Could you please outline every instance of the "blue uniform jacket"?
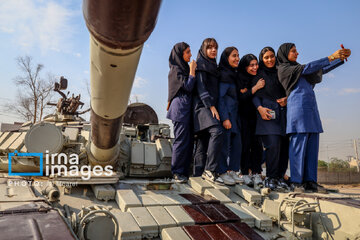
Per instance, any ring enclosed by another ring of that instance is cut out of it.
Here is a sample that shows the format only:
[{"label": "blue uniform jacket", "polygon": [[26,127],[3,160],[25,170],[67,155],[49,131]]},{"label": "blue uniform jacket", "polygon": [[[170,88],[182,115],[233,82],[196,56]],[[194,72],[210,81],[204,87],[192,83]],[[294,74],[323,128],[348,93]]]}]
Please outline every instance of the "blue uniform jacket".
[{"label": "blue uniform jacket", "polygon": [[258,135],[285,135],[286,133],[286,105],[285,107],[281,107],[277,102],[271,99],[267,98],[261,98],[256,96],[253,98],[253,102],[256,108],[260,106],[271,109],[271,110],[275,111],[275,119],[267,120],[263,120],[258,111],[257,113],[256,130],[255,134]]},{"label": "blue uniform jacket", "polygon": [[238,112],[238,100],[236,92],[236,86],[234,83],[230,83],[220,82],[219,87],[219,95],[218,114],[219,112],[221,122],[222,122],[228,119],[231,123],[232,125],[231,132],[238,133],[240,133],[240,128]]},{"label": "blue uniform jacket", "polygon": [[184,81],[182,86],[177,93],[171,102],[169,109],[167,113],[167,118],[177,122],[189,123],[191,119],[192,115],[192,91],[194,87],[195,83],[195,79],[194,77],[190,75],[188,79]]},{"label": "blue uniform jacket", "polygon": [[215,106],[217,108],[219,91],[218,88],[218,77],[204,71],[197,70],[196,73],[196,83],[194,91],[193,105],[194,113],[193,111],[194,117],[194,131],[197,132],[203,130],[212,126],[220,124],[218,120],[212,116],[210,109],[211,106]]},{"label": "blue uniform jacket", "polygon": [[330,64],[327,57],[308,63],[304,68],[302,74],[299,79],[294,88],[288,97],[287,104],[287,124],[286,133],[319,133],[323,132],[322,126],[319,113],[314,91],[313,90],[314,86],[307,82],[303,75],[309,74],[313,73],[322,69],[323,73],[324,74],[344,63],[343,61],[338,60],[332,61]]}]

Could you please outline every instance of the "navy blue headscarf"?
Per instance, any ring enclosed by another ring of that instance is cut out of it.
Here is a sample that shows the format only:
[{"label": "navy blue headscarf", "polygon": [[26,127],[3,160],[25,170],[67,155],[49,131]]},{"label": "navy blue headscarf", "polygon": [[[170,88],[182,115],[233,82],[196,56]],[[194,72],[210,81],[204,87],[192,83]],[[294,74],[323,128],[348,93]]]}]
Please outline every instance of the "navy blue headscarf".
[{"label": "navy blue headscarf", "polygon": [[235,47],[228,47],[222,52],[221,56],[218,69],[220,73],[220,81],[222,82],[231,83],[235,83],[238,81],[237,68],[234,68],[230,66],[228,59],[232,51],[237,50],[237,48]]},{"label": "navy blue headscarf", "polygon": [[[261,97],[270,99],[276,101],[277,99],[285,97],[286,95],[285,91],[278,78],[277,73],[276,62],[275,65],[271,68],[269,68],[264,64],[263,59],[264,54],[269,51],[273,52],[275,56],[275,52],[273,48],[269,47],[264,47],[261,51],[259,55],[259,66],[258,73],[260,77],[264,78],[265,82],[265,84],[264,88],[258,90],[255,95]],[[253,83],[254,86],[257,83]]]},{"label": "navy blue headscarf", "polygon": [[219,76],[219,73],[217,67],[216,58],[212,59],[207,56],[205,46],[206,46],[206,42],[210,42],[214,41],[217,44],[215,39],[209,38],[208,38],[204,40],[200,49],[199,50],[196,61],[197,65],[197,67],[196,69],[200,71],[204,71],[213,75],[217,77]]},{"label": "navy blue headscarf", "polygon": [[259,78],[256,74],[255,76],[250,74],[246,71],[246,67],[248,67],[249,66],[251,61],[253,60],[257,60],[256,56],[252,54],[245,54],[240,60],[238,68],[239,79],[238,84],[238,88],[240,89],[247,88],[248,90],[251,89],[253,81],[255,81],[259,79]]},{"label": "navy blue headscarf", "polygon": [[170,69],[168,77],[168,101],[171,102],[171,101],[179,90],[183,84],[183,81],[188,79],[190,69],[188,64],[183,58],[183,53],[189,46],[188,44],[184,42],[180,42],[180,43],[175,44],[170,54],[169,61],[169,65]]}]

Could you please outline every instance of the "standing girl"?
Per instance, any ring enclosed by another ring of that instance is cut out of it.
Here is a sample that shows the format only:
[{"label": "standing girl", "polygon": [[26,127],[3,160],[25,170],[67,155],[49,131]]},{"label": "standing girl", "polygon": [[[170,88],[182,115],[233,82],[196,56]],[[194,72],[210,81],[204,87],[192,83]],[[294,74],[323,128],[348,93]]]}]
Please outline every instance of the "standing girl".
[{"label": "standing girl", "polygon": [[265,87],[256,92],[253,99],[253,103],[258,111],[257,115],[256,134],[260,136],[265,150],[266,172],[265,186],[273,190],[279,187],[284,188],[288,187],[283,177],[284,177],[288,164],[288,153],[289,141],[286,135],[286,100],[287,100],[285,91],[278,79],[276,65],[276,57],[274,49],[270,47],[266,47],[261,50],[259,57],[259,67],[258,74],[264,79],[266,83]]},{"label": "standing girl", "polygon": [[[239,113],[241,120],[242,150],[242,155],[241,170],[245,183],[251,187],[254,183],[259,186],[262,182],[261,174],[262,170],[261,165],[263,150],[261,142],[255,134],[256,122],[256,109],[252,101],[252,97],[257,91],[265,86],[265,81],[258,76],[257,77],[258,63],[257,58],[252,54],[247,54],[241,58],[238,69],[239,75],[238,91],[239,95]],[[256,82],[257,83],[253,86],[252,82]]]},{"label": "standing girl", "polygon": [[192,91],[195,84],[195,73],[196,63],[193,59],[189,67],[188,62],[190,62],[191,52],[189,45],[183,41],[174,45],[169,58],[169,65],[170,69],[168,77],[168,109],[167,118],[172,120],[174,127],[174,135],[175,137],[173,145],[172,160],[171,168],[174,180],[177,182],[183,183],[187,181],[189,169],[191,163],[193,147],[192,128]]},{"label": "standing girl", "polygon": [[237,183],[243,182],[243,179],[237,174],[240,172],[241,150],[240,119],[238,115],[238,98],[236,88],[236,83],[238,79],[237,69],[239,61],[239,55],[238,50],[234,47],[228,47],[223,52],[220,59],[219,68],[220,75],[219,94],[219,110],[220,120],[224,129],[224,138],[218,170],[219,174],[225,184],[230,185]]},{"label": "standing girl", "polygon": [[196,84],[196,89],[194,92],[194,129],[197,136],[196,149],[194,159],[194,176],[202,176],[203,178],[213,182],[216,180],[221,183],[223,183],[222,179],[218,178],[216,170],[219,162],[219,154],[221,149],[223,133],[220,123],[220,119],[217,109],[219,92],[218,87],[219,71],[218,73],[216,60],[218,45],[214,38],[208,38],[203,41],[197,57]]},{"label": "standing girl", "polygon": [[291,187],[293,191],[303,192],[305,189],[314,191],[325,192],[327,190],[317,183],[317,172],[319,144],[319,133],[323,132],[322,126],[319,114],[314,91],[315,84],[320,83],[322,79],[322,75],[328,72],[342,64],[344,59],[350,56],[351,52],[349,49],[339,49],[331,55],[309,63],[304,66],[296,62],[298,54],[295,44],[291,43],[284,43],[279,48],[277,53],[278,67],[278,74],[279,80],[285,89],[287,96],[287,126],[286,131],[290,136],[290,144],[289,151],[291,178],[292,183]]}]

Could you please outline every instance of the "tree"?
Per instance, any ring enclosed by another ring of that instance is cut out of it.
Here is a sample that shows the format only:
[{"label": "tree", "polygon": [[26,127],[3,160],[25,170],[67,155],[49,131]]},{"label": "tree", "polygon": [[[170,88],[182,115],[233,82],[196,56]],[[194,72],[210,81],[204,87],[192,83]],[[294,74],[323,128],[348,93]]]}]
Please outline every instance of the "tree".
[{"label": "tree", "polygon": [[55,80],[54,76],[50,72],[47,76],[46,81],[40,77],[40,72],[45,67],[41,64],[37,64],[34,68],[31,56],[25,56],[23,57],[18,57],[16,60],[18,66],[22,73],[22,75],[19,75],[14,78],[14,82],[18,88],[18,92],[16,100],[14,102],[7,105],[8,110],[12,111],[19,115],[25,120],[30,121],[30,120],[34,123],[41,120],[43,116],[44,111],[47,107],[46,103],[51,100],[52,95],[52,91]]},{"label": "tree", "polygon": [[343,169],[348,168],[350,167],[349,163],[341,159],[335,158],[331,158],[331,161],[329,165],[329,168],[334,169]]},{"label": "tree", "polygon": [[53,91],[55,80],[55,76],[54,76],[50,73],[48,73],[47,77],[47,81],[42,81],[40,85],[39,83],[39,96],[38,100],[39,104],[39,109],[40,113],[39,116],[39,120],[41,120],[43,116],[44,112],[44,111],[47,107],[47,101],[48,103],[51,99]]},{"label": "tree", "polygon": [[318,167],[321,168],[328,167],[328,163],[322,160],[318,160]]}]

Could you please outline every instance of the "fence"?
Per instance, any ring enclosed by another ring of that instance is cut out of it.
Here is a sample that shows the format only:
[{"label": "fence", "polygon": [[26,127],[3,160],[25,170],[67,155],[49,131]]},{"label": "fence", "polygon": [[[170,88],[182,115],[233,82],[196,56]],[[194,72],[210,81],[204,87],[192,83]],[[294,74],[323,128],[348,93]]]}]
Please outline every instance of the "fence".
[{"label": "fence", "polygon": [[327,168],[323,169],[319,168],[318,171],[318,182],[324,184],[360,184],[360,172],[352,171],[327,171]]}]

